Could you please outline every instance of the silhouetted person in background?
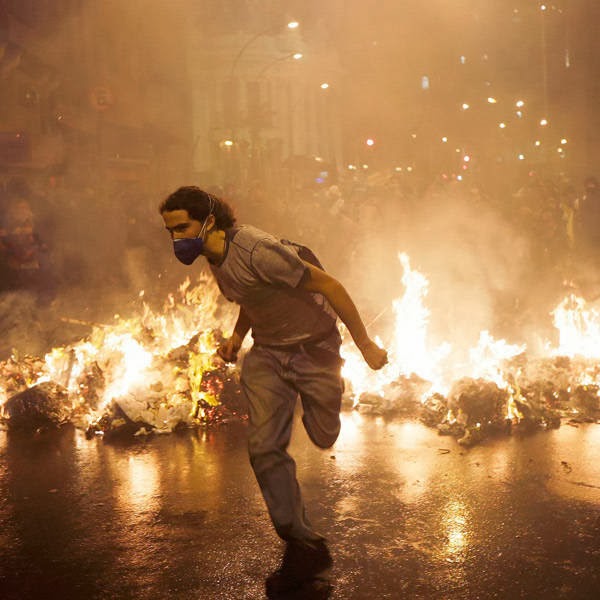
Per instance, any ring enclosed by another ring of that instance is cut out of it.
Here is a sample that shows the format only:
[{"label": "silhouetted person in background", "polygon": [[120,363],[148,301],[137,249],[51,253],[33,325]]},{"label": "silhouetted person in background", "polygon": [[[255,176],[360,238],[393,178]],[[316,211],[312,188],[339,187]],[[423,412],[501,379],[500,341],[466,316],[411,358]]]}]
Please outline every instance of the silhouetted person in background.
[{"label": "silhouetted person in background", "polygon": [[54,299],[56,288],[55,276],[51,264],[48,246],[42,241],[35,227],[34,214],[29,199],[23,194],[9,189],[3,203],[2,211],[0,215],[0,291],[19,290],[26,290],[36,293],[39,299],[44,302]]}]

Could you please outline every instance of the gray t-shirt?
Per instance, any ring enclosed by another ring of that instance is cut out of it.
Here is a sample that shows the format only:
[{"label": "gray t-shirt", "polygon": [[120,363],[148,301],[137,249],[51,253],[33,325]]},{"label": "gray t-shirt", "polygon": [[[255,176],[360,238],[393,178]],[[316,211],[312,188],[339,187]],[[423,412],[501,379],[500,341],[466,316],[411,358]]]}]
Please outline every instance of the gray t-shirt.
[{"label": "gray t-shirt", "polygon": [[230,301],[238,303],[244,310],[251,323],[253,337],[256,343],[272,346],[282,346],[321,339],[334,329],[336,315],[327,301],[321,294],[311,293],[297,287],[302,279],[307,268],[294,247],[282,243],[271,235],[251,226],[244,225],[228,232],[224,259],[220,264],[210,264],[210,268],[223,295]]}]

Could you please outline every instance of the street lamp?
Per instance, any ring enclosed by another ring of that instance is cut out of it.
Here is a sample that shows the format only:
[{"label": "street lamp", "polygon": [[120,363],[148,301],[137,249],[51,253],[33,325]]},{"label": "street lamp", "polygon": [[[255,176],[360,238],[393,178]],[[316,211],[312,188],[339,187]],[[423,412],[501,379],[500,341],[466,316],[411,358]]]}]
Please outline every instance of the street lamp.
[{"label": "street lamp", "polygon": [[[228,77],[230,85],[233,87],[235,83],[234,77],[238,64],[249,47],[262,37],[278,33],[283,29],[283,24],[275,27],[270,27],[263,30],[250,37],[238,50],[232,62]],[[297,29],[299,25],[298,21],[291,21],[286,24],[285,29],[292,31]],[[230,140],[237,142],[237,137],[235,129],[238,125],[234,122],[231,127],[230,132]],[[297,60],[302,57],[299,52],[292,55]],[[226,150],[231,150],[232,146],[226,146]]]},{"label": "street lamp", "polygon": [[303,54],[299,52],[290,53],[275,59],[268,63],[259,73],[257,77],[259,80],[264,76],[265,72],[280,62],[284,61],[290,58],[295,60],[299,60],[303,58]]},{"label": "street lamp", "polygon": [[[280,29],[279,25],[278,27],[270,27],[256,34],[246,41],[240,49],[235,57],[230,71],[229,78],[232,79],[236,68],[242,56],[248,47],[261,37],[278,32]],[[296,30],[299,26],[299,22],[295,21],[289,21],[286,26],[288,30]]]}]

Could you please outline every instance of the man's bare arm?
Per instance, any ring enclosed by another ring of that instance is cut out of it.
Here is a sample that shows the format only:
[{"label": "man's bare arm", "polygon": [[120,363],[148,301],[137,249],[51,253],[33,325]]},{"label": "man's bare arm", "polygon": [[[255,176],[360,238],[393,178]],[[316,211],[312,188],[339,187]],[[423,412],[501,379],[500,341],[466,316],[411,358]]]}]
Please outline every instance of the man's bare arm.
[{"label": "man's bare arm", "polygon": [[231,337],[223,341],[223,342],[217,350],[218,355],[227,362],[236,362],[237,360],[239,349],[240,349],[244,339],[251,326],[250,321],[242,307],[240,307],[238,317]]},{"label": "man's bare arm", "polygon": [[308,291],[320,293],[328,300],[332,307],[345,325],[368,365],[374,369],[381,369],[387,362],[387,352],[376,344],[369,336],[358,311],[350,296],[342,284],[336,279],[324,271],[304,261],[308,270],[298,286]]}]

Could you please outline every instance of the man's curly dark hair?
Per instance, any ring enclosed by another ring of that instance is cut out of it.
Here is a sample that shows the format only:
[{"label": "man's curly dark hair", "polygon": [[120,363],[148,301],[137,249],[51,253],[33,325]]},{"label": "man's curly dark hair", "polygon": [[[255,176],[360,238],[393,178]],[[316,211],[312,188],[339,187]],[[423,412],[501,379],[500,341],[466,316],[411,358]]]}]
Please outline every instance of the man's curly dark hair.
[{"label": "man's curly dark hair", "polygon": [[227,202],[208,193],[195,186],[185,186],[178,189],[167,197],[159,206],[159,212],[161,213],[179,210],[186,210],[191,218],[200,222],[204,221],[212,211],[215,218],[217,228],[224,230],[234,226],[236,221],[233,209]]}]

